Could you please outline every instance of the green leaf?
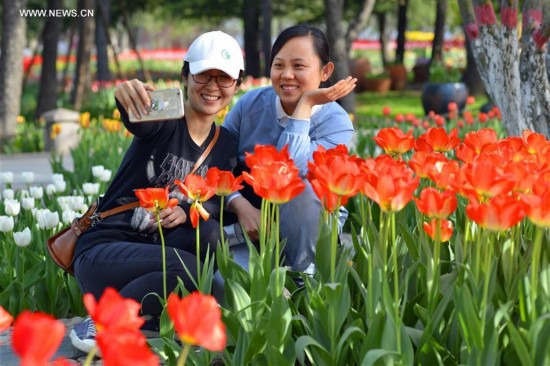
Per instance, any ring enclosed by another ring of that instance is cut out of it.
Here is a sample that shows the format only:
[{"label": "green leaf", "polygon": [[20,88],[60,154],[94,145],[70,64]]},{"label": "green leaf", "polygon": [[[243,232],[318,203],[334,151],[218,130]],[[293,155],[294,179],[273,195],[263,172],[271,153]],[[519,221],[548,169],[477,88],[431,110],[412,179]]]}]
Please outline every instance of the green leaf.
[{"label": "green leaf", "polygon": [[385,350],[386,349],[373,349],[369,351],[368,351],[363,359],[361,363],[361,366],[366,366],[375,365],[376,362],[380,359],[382,359],[387,356],[400,356],[397,352]]},{"label": "green leaf", "polygon": [[290,327],[292,316],[288,303],[288,299],[281,294],[276,298],[274,299],[269,312],[269,317],[265,331],[266,331],[266,339],[268,344],[282,352],[286,343],[291,337],[291,327]]},{"label": "green leaf", "polygon": [[459,321],[461,331],[469,349],[473,347],[482,348],[483,346],[483,340],[481,336],[481,325],[476,311],[474,308],[474,300],[469,290],[466,286],[461,286],[456,289],[454,299],[457,306],[457,314]]},{"label": "green leaf", "polygon": [[295,347],[297,357],[299,362],[303,365],[305,364],[305,355],[307,347],[315,347],[317,350],[320,358],[312,359],[313,364],[318,365],[331,365],[332,359],[329,352],[318,342],[310,336],[301,336],[296,340]]},{"label": "green leaf", "polygon": [[331,233],[330,229],[326,223],[321,222],[319,236],[317,242],[315,260],[317,272],[326,283],[330,278],[331,269],[330,266],[331,240]]}]

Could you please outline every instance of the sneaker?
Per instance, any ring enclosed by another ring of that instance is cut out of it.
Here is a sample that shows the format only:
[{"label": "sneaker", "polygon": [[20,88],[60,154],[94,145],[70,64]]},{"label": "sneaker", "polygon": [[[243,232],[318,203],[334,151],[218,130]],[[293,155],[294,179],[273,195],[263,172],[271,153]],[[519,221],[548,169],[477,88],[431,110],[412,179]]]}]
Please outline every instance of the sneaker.
[{"label": "sneaker", "polygon": [[96,328],[94,323],[90,317],[87,317],[79,323],[74,326],[69,335],[72,345],[76,348],[86,353],[90,353],[92,349],[96,347]]}]

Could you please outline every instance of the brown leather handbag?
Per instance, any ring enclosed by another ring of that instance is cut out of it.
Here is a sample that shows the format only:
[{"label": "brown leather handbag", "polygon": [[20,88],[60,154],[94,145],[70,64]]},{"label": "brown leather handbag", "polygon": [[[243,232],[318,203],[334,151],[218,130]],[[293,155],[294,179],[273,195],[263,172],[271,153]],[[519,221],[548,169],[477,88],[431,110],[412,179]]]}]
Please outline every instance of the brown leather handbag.
[{"label": "brown leather handbag", "polygon": [[[68,273],[74,275],[73,261],[77,238],[88,230],[93,225],[107,217],[139,206],[139,201],[134,202],[116,207],[110,210],[99,213],[97,212],[98,199],[91,205],[83,216],[74,219],[70,225],[48,239],[46,243],[46,247],[49,254],[52,259],[57,265]],[[190,174],[193,174],[205,160],[213,148],[219,136],[220,127],[216,125],[216,130],[212,140],[195,163],[193,168]]]}]

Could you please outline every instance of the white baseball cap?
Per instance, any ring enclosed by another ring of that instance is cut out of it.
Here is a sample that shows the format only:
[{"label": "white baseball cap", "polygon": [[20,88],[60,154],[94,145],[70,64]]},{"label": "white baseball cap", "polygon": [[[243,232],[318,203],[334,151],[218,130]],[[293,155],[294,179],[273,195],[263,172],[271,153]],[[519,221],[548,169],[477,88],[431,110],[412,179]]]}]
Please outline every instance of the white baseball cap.
[{"label": "white baseball cap", "polygon": [[189,62],[189,65],[191,74],[197,74],[206,70],[217,69],[223,71],[234,79],[238,79],[240,71],[244,71],[244,63],[241,48],[235,39],[231,36],[221,31],[212,31],[203,34],[194,40],[185,55],[183,60]]}]

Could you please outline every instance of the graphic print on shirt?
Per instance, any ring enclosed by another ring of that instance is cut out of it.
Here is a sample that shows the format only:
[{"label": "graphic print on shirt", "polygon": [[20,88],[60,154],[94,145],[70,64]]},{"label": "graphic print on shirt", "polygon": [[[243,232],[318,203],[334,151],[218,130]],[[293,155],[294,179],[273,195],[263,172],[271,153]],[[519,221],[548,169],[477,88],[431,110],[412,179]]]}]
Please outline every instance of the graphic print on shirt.
[{"label": "graphic print on shirt", "polygon": [[[148,158],[146,169],[147,179],[151,187],[164,187],[170,184],[170,198],[176,198],[181,202],[188,199],[173,183],[175,179],[184,180],[193,168],[195,161],[190,161],[171,153],[167,153],[160,165],[160,174],[157,174],[155,167],[155,149]],[[156,225],[153,219],[154,217],[150,212],[143,208],[139,207],[134,210],[130,223],[133,230],[140,232],[152,232],[156,230]],[[207,166],[203,165],[194,173],[204,177],[208,168]]]}]

